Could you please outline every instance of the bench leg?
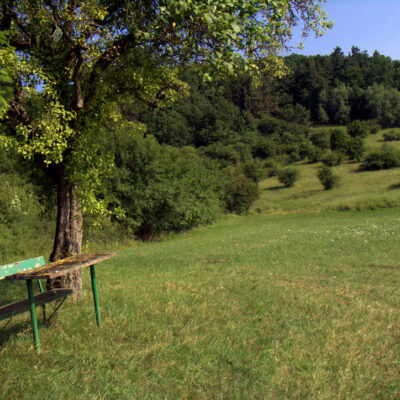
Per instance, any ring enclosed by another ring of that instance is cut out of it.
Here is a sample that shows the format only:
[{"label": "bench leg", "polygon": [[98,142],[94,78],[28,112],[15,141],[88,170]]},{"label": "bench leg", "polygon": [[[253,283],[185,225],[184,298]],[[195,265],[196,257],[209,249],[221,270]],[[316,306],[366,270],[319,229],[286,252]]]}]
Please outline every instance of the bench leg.
[{"label": "bench leg", "polygon": [[36,311],[36,307],[34,297],[32,284],[32,280],[27,280],[27,285],[28,295],[30,306],[30,310],[33,329],[34,342],[35,348],[39,353],[40,351],[40,344],[37,319]]},{"label": "bench leg", "polygon": [[91,265],[90,268],[91,279],[93,295],[95,309],[97,325],[100,326],[101,324],[101,317],[100,312],[98,299],[97,288],[95,273],[95,269],[94,265]]}]

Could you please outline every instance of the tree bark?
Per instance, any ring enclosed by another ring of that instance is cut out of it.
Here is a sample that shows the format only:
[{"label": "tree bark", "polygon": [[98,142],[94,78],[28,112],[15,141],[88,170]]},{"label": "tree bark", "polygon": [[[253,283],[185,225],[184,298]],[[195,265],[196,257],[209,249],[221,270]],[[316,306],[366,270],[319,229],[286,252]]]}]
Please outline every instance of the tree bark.
[{"label": "tree bark", "polygon": [[[65,178],[62,166],[59,171],[57,199],[58,207],[56,231],[53,249],[50,259],[52,262],[81,253],[82,245],[82,214],[81,205],[76,196],[74,185],[68,182]],[[48,281],[47,286],[48,289],[59,287],[66,288],[70,288],[74,290],[72,297],[76,299],[82,296],[82,281],[81,270],[79,272],[68,274],[58,278]]]}]

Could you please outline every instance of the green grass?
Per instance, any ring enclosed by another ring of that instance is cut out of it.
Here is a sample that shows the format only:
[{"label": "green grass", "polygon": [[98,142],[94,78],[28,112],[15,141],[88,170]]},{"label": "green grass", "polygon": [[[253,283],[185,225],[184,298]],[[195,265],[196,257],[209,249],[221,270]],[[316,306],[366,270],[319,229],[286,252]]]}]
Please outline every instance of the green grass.
[{"label": "green grass", "polygon": [[[330,212],[276,215],[255,215],[227,218],[208,228],[203,228],[156,243],[145,243],[119,252],[119,256],[98,266],[97,273],[104,324],[100,330],[96,328],[87,270],[84,277],[86,291],[83,299],[76,303],[70,301],[61,309],[56,323],[48,327],[40,325],[42,354],[33,352],[29,315],[20,316],[0,333],[0,399],[7,399],[352,399],[397,399],[400,395],[400,283],[399,248],[400,209],[394,209],[354,212]],[[0,305],[4,297],[24,295],[24,287],[1,281]]]},{"label": "green grass", "polygon": [[[299,163],[295,166],[299,171],[300,175],[298,180],[292,188],[284,188],[275,177],[264,180],[260,183],[261,194],[260,199],[256,201],[252,208],[252,212],[281,212],[335,210],[356,210],[395,207],[400,207],[400,168],[381,171],[358,171],[359,164],[346,162],[333,168],[334,173],[340,177],[339,187],[325,192],[317,176],[317,171],[321,163],[311,164]],[[383,137],[383,130],[377,134],[368,136],[366,143],[369,150],[380,148],[384,144]],[[400,150],[400,141],[398,142],[391,142],[388,144]]]},{"label": "green grass", "polygon": [[400,150],[400,141],[397,141],[385,142],[383,137],[384,133],[391,131],[398,132],[400,132],[400,128],[387,128],[389,129],[384,129],[379,131],[378,133],[373,135],[369,135],[366,139],[367,146],[369,150],[371,150],[379,148],[384,144],[386,144]]}]

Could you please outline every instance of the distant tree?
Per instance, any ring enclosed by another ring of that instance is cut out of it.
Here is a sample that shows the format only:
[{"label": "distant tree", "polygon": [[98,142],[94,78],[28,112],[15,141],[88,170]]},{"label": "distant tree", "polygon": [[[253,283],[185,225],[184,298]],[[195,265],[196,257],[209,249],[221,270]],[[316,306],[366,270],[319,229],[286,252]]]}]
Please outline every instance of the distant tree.
[{"label": "distant tree", "polygon": [[335,151],[340,151],[345,152],[347,146],[350,139],[350,137],[346,131],[342,128],[335,128],[331,130],[330,139],[330,145],[332,150]]},{"label": "distant tree", "polygon": [[365,94],[367,106],[369,113],[369,118],[377,120],[382,127],[392,127],[400,124],[400,94],[399,90],[392,88],[387,88],[382,85],[374,84],[368,88]]},{"label": "distant tree", "polygon": [[288,188],[293,186],[296,181],[298,180],[299,174],[298,170],[293,168],[285,168],[280,170],[279,170],[277,174],[278,181]]},{"label": "distant tree", "polygon": [[355,120],[353,121],[347,125],[347,133],[352,137],[358,137],[365,138],[368,134],[369,129],[368,127],[368,123],[365,121]]},{"label": "distant tree", "polygon": [[329,123],[329,118],[327,113],[324,108],[322,104],[319,104],[318,107],[317,118],[317,122],[322,123],[320,124],[325,124]]},{"label": "distant tree", "polygon": [[355,138],[350,138],[347,144],[346,149],[346,155],[349,159],[354,160],[354,159],[360,162],[364,155],[366,151],[366,148],[364,140],[360,137],[353,137]]},{"label": "distant tree", "polygon": [[333,88],[330,95],[329,104],[329,108],[332,122],[338,124],[344,124],[348,122],[350,118],[349,94],[349,90],[347,86],[343,84],[339,84],[338,87]]},{"label": "distant tree", "polygon": [[317,175],[318,177],[325,190],[329,190],[336,186],[337,185],[339,181],[339,177],[335,174],[334,174],[332,170],[329,166],[324,165],[318,170]]},{"label": "distant tree", "polygon": [[396,168],[400,166],[400,152],[394,148],[385,144],[380,150],[373,151],[367,154],[363,162],[359,168],[362,171],[375,170]]}]

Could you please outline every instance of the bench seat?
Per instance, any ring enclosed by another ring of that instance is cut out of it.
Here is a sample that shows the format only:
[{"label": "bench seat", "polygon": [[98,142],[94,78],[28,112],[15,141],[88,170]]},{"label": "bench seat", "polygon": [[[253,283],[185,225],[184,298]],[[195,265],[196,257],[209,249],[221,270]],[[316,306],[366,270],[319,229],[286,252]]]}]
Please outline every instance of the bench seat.
[{"label": "bench seat", "polygon": [[[26,299],[0,307],[0,320],[11,318],[13,316],[30,310],[30,304],[28,299]],[[64,289],[53,289],[39,294],[34,297],[36,306],[42,305],[56,300],[67,296],[73,293],[73,289]]]}]

